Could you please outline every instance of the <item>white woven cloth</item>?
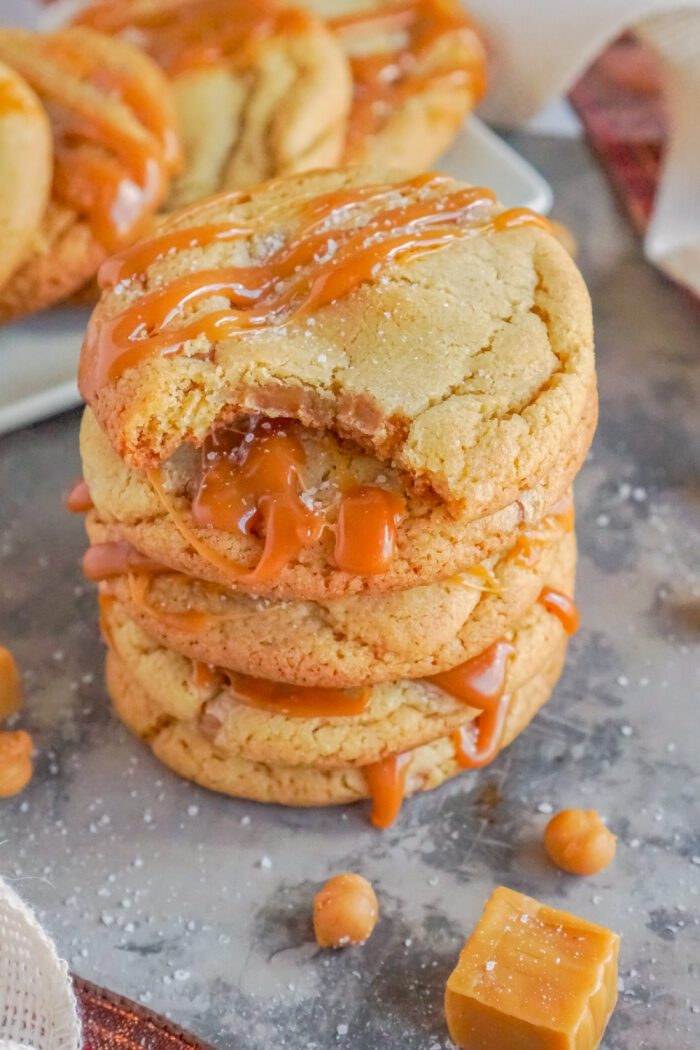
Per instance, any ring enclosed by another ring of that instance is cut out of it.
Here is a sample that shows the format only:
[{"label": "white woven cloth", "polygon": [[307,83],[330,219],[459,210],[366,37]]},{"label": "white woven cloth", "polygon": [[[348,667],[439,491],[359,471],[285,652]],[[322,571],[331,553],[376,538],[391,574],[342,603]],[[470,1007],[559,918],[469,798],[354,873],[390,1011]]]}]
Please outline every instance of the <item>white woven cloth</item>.
[{"label": "white woven cloth", "polygon": [[80,1023],[66,963],[60,960],[53,944],[33,914],[16,893],[0,877],[0,1050],[78,1050],[81,1046]]},{"label": "white woven cloth", "polygon": [[645,240],[646,257],[671,276],[700,295],[700,0],[529,0],[525,6],[521,0],[465,0],[486,33],[492,62],[489,90],[479,114],[498,125],[513,126],[534,117],[544,105],[567,90],[591,61],[624,30],[636,29],[657,52],[662,62],[666,105],[669,118],[669,140],[654,209]]}]

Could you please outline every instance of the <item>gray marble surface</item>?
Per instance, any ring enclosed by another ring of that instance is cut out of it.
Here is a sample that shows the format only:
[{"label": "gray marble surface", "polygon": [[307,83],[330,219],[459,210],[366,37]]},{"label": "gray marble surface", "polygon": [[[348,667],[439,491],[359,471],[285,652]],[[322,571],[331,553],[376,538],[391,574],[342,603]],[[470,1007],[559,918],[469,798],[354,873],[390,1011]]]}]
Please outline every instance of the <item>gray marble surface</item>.
[{"label": "gray marble surface", "polygon": [[[558,214],[574,228],[595,305],[602,415],[594,450],[577,483],[582,630],[573,642],[568,668],[553,700],[525,735],[489,768],[409,803],[395,828],[381,835],[368,825],[364,806],[324,812],[287,811],[214,797],[167,774],[111,717],[101,681],[102,654],[92,588],[82,581],[78,565],[84,543],[81,522],[63,513],[60,495],[78,473],[77,412],[0,439],[0,641],[14,649],[23,669],[28,703],[21,723],[34,733],[39,752],[35,780],[20,798],[0,804],[0,869],[37,909],[76,972],[161,1010],[222,1048],[438,1050],[448,1045],[442,1009],[443,984],[490,888],[502,882],[617,929],[623,936],[619,1004],[603,1044],[609,1050],[696,1050],[700,1043],[700,607],[699,482],[700,326],[697,305],[649,268],[598,171],[580,143],[522,137],[516,142],[555,184]],[[368,946],[333,954],[317,951],[310,933],[310,898],[320,882],[338,870],[360,870],[374,882],[381,902],[381,922]],[[619,836],[617,861],[597,877],[578,881],[551,868],[542,854],[541,837],[550,807],[599,807]]]}]

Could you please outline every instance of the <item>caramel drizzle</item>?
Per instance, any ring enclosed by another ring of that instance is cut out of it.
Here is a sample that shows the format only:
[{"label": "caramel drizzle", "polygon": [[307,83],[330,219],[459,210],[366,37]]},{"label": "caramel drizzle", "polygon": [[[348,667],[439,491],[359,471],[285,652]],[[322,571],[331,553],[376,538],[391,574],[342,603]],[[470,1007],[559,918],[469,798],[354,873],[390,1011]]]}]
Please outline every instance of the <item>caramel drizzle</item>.
[{"label": "caramel drizzle", "polygon": [[[45,102],[50,119],[54,140],[54,164],[53,193],[57,200],[87,220],[94,236],[107,252],[144,233],[150,216],[164,197],[167,189],[167,174],[176,167],[179,157],[176,136],[165,112],[131,73],[104,64],[75,41],[47,37],[43,44],[44,67],[26,67],[20,63],[20,71]],[[65,104],[51,67],[57,64],[102,94],[116,97],[134,114],[139,123],[136,127],[98,106],[93,98]]]},{"label": "caramel drizzle", "polygon": [[[469,90],[475,102],[482,98],[485,88],[485,58],[481,44],[470,21],[459,9],[440,0],[407,0],[373,10],[343,15],[330,20],[329,24],[347,43],[354,84],[353,102],[348,124],[345,157],[346,161],[362,156],[367,138],[377,134],[400,106],[412,97],[443,81]],[[428,68],[431,53],[448,35],[462,43],[464,50],[461,60]],[[400,34],[401,41],[397,46],[379,53],[352,53],[354,44],[380,33]]]},{"label": "caramel drizzle", "polygon": [[351,490],[342,497],[335,533],[335,563],[343,571],[359,575],[378,575],[388,572],[396,554],[397,527],[405,511],[405,502],[399,495],[375,486],[364,485]]},{"label": "caramel drizzle", "polygon": [[[442,189],[446,180],[442,177],[421,176],[401,183],[339,191],[311,199],[301,208],[300,221],[290,240],[260,263],[185,274],[145,294],[109,321],[94,317],[88,329],[81,362],[80,387],[90,402],[105,384],[117,382],[125,371],[155,356],[179,354],[188,343],[201,337],[212,347],[219,341],[249,332],[284,326],[348,295],[361,284],[377,280],[383,266],[428,253],[487,230],[506,229],[526,223],[547,226],[544,218],[521,208],[483,219],[483,208],[494,204],[494,193],[484,188],[466,188],[436,196],[415,198],[416,192]],[[122,257],[118,267],[106,275],[113,278],[135,263],[141,268],[181,244],[185,235],[201,246],[229,235],[222,225],[213,224],[159,235],[152,246],[140,244],[133,255]],[[351,218],[360,203],[380,209],[361,226],[338,226],[333,223]],[[214,296],[228,300],[229,308],[202,311],[202,306]],[[245,231],[233,223],[229,239],[241,238]]]},{"label": "caramel drizzle", "polygon": [[505,691],[508,663],[515,650],[513,645],[504,639],[499,639],[481,653],[454,668],[429,677],[425,680],[437,686],[457,700],[483,712],[492,712],[498,707]]},{"label": "caramel drizzle", "polygon": [[400,811],[405,795],[407,773],[411,758],[410,753],[394,753],[377,762],[364,767],[363,771],[372,801],[370,820],[375,827],[384,830],[394,823]]},{"label": "caramel drizzle", "polygon": [[94,506],[87,483],[83,478],[79,478],[73,485],[65,498],[64,504],[67,510],[72,513],[85,513],[92,509]]},{"label": "caramel drizzle", "polygon": [[117,541],[95,544],[91,545],[85,552],[82,562],[82,569],[86,578],[96,582],[106,580],[114,576],[132,573],[150,573],[166,571],[163,566],[142,554],[126,541]]},{"label": "caramel drizzle", "polygon": [[127,0],[117,3],[111,0],[89,6],[77,17],[78,22],[108,33],[123,35],[138,42],[172,77],[190,69],[218,65],[225,61],[240,67],[250,63],[259,45],[276,36],[301,32],[313,23],[312,16],[298,9],[282,7],[271,0],[168,0],[159,4],[156,10],[139,10],[139,5]]},{"label": "caramel drizzle", "polygon": [[[396,550],[397,530],[405,508],[401,496],[376,486],[356,487],[341,497],[337,526],[330,525],[325,513],[304,501],[302,470],[306,460],[303,445],[287,421],[255,418],[247,430],[228,429],[212,433],[203,444],[201,479],[190,509],[192,525],[187,522],[165,490],[160,470],[150,470],[147,474],[164,507],[181,534],[202,558],[224,573],[228,579],[249,584],[269,583],[289,564],[298,559],[304,549],[316,544],[325,528],[336,530],[335,561],[341,570],[366,576],[388,571]],[[194,529],[235,533],[263,539],[263,552],[254,568],[238,563],[208,546]]]},{"label": "caramel drizzle", "polygon": [[573,636],[579,628],[580,620],[578,609],[573,600],[562,592],[550,587],[545,586],[539,595],[538,602],[552,614],[558,618],[567,635]]}]

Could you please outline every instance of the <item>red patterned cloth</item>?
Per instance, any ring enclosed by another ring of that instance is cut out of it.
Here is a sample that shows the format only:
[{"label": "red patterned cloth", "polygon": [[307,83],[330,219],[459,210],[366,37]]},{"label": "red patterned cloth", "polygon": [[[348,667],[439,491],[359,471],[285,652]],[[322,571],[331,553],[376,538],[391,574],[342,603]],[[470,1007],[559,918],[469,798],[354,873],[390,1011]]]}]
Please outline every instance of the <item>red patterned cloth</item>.
[{"label": "red patterned cloth", "polygon": [[73,982],[81,1013],[84,1050],[178,1050],[216,1050],[212,1047],[140,1005],[81,979],[75,977]]},{"label": "red patterned cloth", "polygon": [[648,224],[660,175],[661,162],[667,135],[667,123],[661,88],[658,60],[652,49],[630,35],[625,35],[608,48],[589,68],[570,92],[570,100],[584,127],[587,138],[637,230],[644,234]]}]

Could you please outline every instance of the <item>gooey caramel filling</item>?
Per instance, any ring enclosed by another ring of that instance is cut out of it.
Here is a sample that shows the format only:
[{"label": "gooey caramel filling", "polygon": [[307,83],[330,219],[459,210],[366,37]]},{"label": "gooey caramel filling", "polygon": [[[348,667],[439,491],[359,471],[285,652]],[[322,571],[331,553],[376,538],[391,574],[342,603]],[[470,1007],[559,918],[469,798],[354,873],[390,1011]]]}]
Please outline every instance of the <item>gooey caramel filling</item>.
[{"label": "gooey caramel filling", "polygon": [[[328,518],[328,508],[317,506],[304,488],[305,451],[296,423],[252,417],[247,426],[216,431],[203,444],[199,482],[190,508],[191,526],[166,492],[160,471],[149,471],[150,480],[177,528],[203,558],[223,571],[232,580],[249,584],[266,583],[276,578],[285,567],[299,558],[303,550],[317,543],[326,528],[335,531],[335,562],[340,570],[360,575],[378,574],[389,570],[396,548],[398,526],[406,507],[402,496],[376,485],[351,486],[337,496],[337,521],[334,525]],[[203,542],[194,529],[235,533],[263,539],[263,550],[253,570],[218,553]]]}]

